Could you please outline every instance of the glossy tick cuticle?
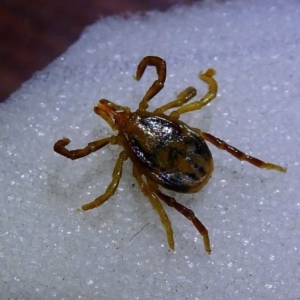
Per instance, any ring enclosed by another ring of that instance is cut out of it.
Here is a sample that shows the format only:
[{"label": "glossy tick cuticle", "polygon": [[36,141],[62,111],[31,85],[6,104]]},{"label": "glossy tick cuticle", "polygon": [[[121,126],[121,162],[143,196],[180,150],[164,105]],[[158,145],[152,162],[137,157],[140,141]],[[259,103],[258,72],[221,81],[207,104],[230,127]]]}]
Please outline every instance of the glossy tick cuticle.
[{"label": "glossy tick cuticle", "polygon": [[[67,137],[55,142],[54,151],[61,155],[73,160],[84,157],[100,149],[110,143],[117,144],[123,148],[116,162],[112,175],[112,180],[104,193],[93,201],[82,206],[83,211],[92,209],[101,205],[105,202],[116,192],[122,173],[123,162],[129,158],[133,164],[133,174],[140,188],[158,214],[165,229],[170,249],[174,249],[174,241],[171,223],[160,201],[161,200],[169,206],[174,208],[192,222],[203,238],[205,250],[211,254],[210,240],[207,229],[195,215],[194,212],[161,191],[161,187],[173,191],[181,193],[194,193],[200,190],[208,181],[213,171],[213,160],[209,149],[205,141],[209,141],[218,148],[226,151],[240,160],[244,160],[260,168],[285,172],[285,168],[271,163],[267,163],[248,155],[229,145],[224,141],[210,134],[191,127],[179,120],[180,115],[200,109],[209,103],[216,97],[218,86],[213,76],[217,73],[212,68],[203,73],[200,73],[199,78],[208,84],[208,91],[201,99],[188,103],[196,94],[196,89],[192,86],[179,93],[176,99],[156,109],[152,112],[147,111],[149,101],[163,88],[166,77],[166,64],[164,60],[155,56],[147,56],[142,59],[137,68],[135,79],[140,80],[147,66],[155,66],[158,76],[141,101],[137,110],[133,112],[127,107],[117,105],[105,99],[100,100],[94,111],[108,123],[114,131],[118,131],[117,135],[104,138],[90,143],[84,149],[69,150],[65,147],[71,142]],[[171,109],[177,109],[169,114],[165,112]]]}]

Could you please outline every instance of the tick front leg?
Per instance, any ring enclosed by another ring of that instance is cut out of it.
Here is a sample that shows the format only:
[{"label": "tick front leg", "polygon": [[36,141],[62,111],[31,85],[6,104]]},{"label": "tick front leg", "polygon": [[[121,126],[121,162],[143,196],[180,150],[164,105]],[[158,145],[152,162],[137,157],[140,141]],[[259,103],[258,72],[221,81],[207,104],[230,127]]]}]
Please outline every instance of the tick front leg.
[{"label": "tick front leg", "polygon": [[164,87],[164,83],[166,78],[166,62],[162,59],[160,57],[154,56],[147,56],[142,59],[137,68],[136,76],[135,77],[136,80],[140,80],[147,66],[155,66],[157,71],[158,79],[154,81],[152,85],[146,93],[143,98],[139,105],[139,109],[142,110],[146,110],[148,107],[148,101],[149,101]]},{"label": "tick front leg", "polygon": [[170,116],[175,118],[179,118],[181,114],[201,109],[201,108],[209,103],[216,97],[218,89],[218,85],[214,78],[213,77],[216,73],[217,72],[213,69],[208,69],[205,73],[201,73],[199,74],[199,78],[203,81],[208,84],[208,92],[199,100],[183,106],[177,110],[171,113]]},{"label": "tick front leg", "polygon": [[266,169],[271,170],[275,170],[281,172],[286,172],[286,168],[283,167],[275,164],[265,162],[261,160],[254,157],[248,155],[234,147],[228,144],[224,141],[208,133],[202,132],[200,132],[200,134],[204,139],[208,141],[214,145],[218,148],[226,151],[237,158],[241,161],[246,161],[253,165],[257,167]]},{"label": "tick front leg", "polygon": [[123,163],[128,157],[125,151],[122,151],[119,155],[118,159],[115,165],[112,175],[112,180],[108,187],[107,188],[104,194],[100,196],[93,201],[89,203],[82,206],[82,210],[86,211],[92,209],[101,205],[109,199],[115,192],[119,184],[120,179],[122,175],[122,169]]},{"label": "tick front leg", "polygon": [[169,246],[173,251],[174,249],[174,241],[172,228],[171,223],[162,205],[151,187],[143,181],[142,176],[135,166],[134,168],[133,166],[133,175],[135,178],[139,186],[144,194],[149,200],[155,210],[158,214],[165,229]]},{"label": "tick front leg", "polygon": [[191,221],[203,238],[204,247],[207,253],[209,254],[211,253],[211,249],[210,244],[209,235],[207,230],[200,220],[195,216],[194,212],[176,201],[175,198],[169,196],[163,193],[159,190],[157,189],[155,192],[158,197],[162,200],[169,206],[174,208],[180,213],[186,217],[187,219]]},{"label": "tick front leg", "polygon": [[69,139],[65,137],[62,139],[57,141],[54,145],[54,151],[59,154],[73,160],[89,155],[89,154],[98,150],[105,146],[109,143],[116,144],[118,139],[114,136],[113,136],[105,138],[89,143],[85,148],[81,149],[73,150],[69,150],[65,148],[70,142],[70,139]]}]

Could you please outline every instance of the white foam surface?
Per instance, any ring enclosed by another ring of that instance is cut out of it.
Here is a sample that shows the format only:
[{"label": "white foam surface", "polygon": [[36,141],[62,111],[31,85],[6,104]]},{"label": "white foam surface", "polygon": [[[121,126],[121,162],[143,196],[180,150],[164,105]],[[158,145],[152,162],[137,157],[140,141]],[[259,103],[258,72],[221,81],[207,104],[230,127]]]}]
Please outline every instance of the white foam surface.
[{"label": "white foam surface", "polygon": [[[277,299],[298,299],[300,294],[299,248],[300,244],[299,156],[300,142],[300,8],[298,0],[256,1],[207,1],[188,6],[177,7],[165,13],[151,12],[145,16],[113,17],[103,19],[87,29],[79,40],[63,55],[29,81],[6,102],[0,105],[0,191],[0,283],[1,299]],[[102,206],[86,213],[77,213],[76,209],[103,193],[109,182],[114,163],[120,150],[119,146],[108,146],[98,152],[77,161],[71,161],[53,152],[53,143],[64,136],[71,138],[69,149],[82,148],[89,142],[111,134],[109,126],[92,111],[101,97],[136,109],[141,98],[156,77],[155,69],[148,68],[139,83],[131,78],[141,58],[147,55],[158,55],[166,60],[168,71],[165,88],[150,102],[150,109],[174,99],[176,94],[191,84],[197,88],[199,97],[206,92],[207,86],[197,78],[199,71],[212,67],[218,71],[216,78],[219,84],[218,97],[207,107],[182,117],[189,125],[196,126],[225,140],[234,146],[252,155],[288,167],[288,173],[261,170],[246,163],[241,163],[233,157],[209,145],[214,157],[215,170],[209,183],[197,194],[185,195],[175,194],[178,201],[190,207],[209,230],[213,253],[209,256],[204,250],[201,238],[191,223],[173,209],[165,207],[173,224],[176,246],[175,252],[169,250],[163,228],[158,217],[147,200],[139,190],[131,174],[131,161],[125,162],[123,176],[116,194]]]}]

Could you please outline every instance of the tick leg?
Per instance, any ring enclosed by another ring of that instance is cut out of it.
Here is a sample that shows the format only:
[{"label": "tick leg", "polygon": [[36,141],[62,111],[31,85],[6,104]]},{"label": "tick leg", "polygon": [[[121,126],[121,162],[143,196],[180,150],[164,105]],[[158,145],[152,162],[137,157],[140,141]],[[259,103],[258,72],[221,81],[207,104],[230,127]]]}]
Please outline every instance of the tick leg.
[{"label": "tick leg", "polygon": [[154,110],[154,113],[158,114],[162,114],[167,110],[171,109],[172,108],[179,107],[186,103],[194,97],[196,96],[197,92],[195,88],[193,87],[188,87],[177,95],[177,99],[166,104]]},{"label": "tick leg", "polygon": [[208,69],[205,73],[201,73],[199,74],[199,78],[203,81],[208,84],[208,92],[199,100],[183,106],[177,110],[171,113],[170,116],[178,119],[179,118],[181,114],[192,111],[201,109],[201,108],[209,103],[216,97],[217,93],[218,87],[217,83],[213,77],[216,73],[217,72],[213,69]]},{"label": "tick leg", "polygon": [[208,254],[212,253],[211,252],[210,242],[208,232],[207,230],[200,220],[195,216],[194,212],[176,201],[175,198],[169,196],[163,193],[159,190],[157,189],[155,192],[158,197],[162,200],[169,206],[174,208],[180,213],[193,223],[196,228],[203,238],[204,246],[204,247]]},{"label": "tick leg", "polygon": [[146,197],[148,198],[154,209],[158,214],[165,229],[169,246],[173,251],[174,249],[174,241],[172,228],[171,223],[162,205],[159,200],[150,186],[143,181],[142,176],[135,166],[134,168],[133,166],[133,175],[135,178],[139,186]]},{"label": "tick leg", "polygon": [[164,86],[164,84],[166,76],[166,62],[162,59],[160,57],[154,56],[147,56],[142,59],[137,68],[137,70],[135,78],[136,80],[140,80],[147,66],[155,66],[157,71],[158,79],[154,81],[152,85],[146,93],[143,98],[139,105],[139,109],[142,110],[146,110],[148,107],[148,101],[150,101]]},{"label": "tick leg", "polygon": [[269,163],[267,163],[254,157],[248,155],[234,147],[228,144],[224,141],[208,133],[202,132],[200,132],[200,134],[204,139],[208,141],[214,145],[218,148],[226,151],[237,158],[241,161],[246,161],[253,165],[257,167],[266,169],[270,170],[274,170],[282,172],[286,172],[286,168],[283,167],[275,164]]},{"label": "tick leg", "polygon": [[119,184],[120,179],[122,175],[122,169],[123,163],[127,158],[128,157],[125,151],[122,151],[119,155],[112,174],[112,180],[108,187],[107,188],[104,194],[100,196],[93,201],[89,203],[82,206],[82,210],[86,211],[92,209],[101,205],[109,199],[115,192]]},{"label": "tick leg", "polygon": [[69,150],[65,148],[70,142],[70,139],[69,139],[65,137],[62,139],[57,141],[54,145],[54,151],[61,155],[73,160],[89,155],[89,154],[98,150],[105,146],[109,143],[116,144],[116,139],[115,135],[110,137],[104,138],[100,140],[95,141],[88,144],[85,148],[81,149],[73,150]]}]

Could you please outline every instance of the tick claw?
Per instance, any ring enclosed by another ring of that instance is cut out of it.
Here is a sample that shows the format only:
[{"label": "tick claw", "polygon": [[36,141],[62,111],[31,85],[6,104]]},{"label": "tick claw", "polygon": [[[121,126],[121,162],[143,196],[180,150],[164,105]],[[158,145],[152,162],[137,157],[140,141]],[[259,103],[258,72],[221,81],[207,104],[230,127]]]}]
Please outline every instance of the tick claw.
[{"label": "tick claw", "polygon": [[66,137],[63,137],[61,141],[60,139],[62,145],[65,146],[67,145],[72,141]]}]

